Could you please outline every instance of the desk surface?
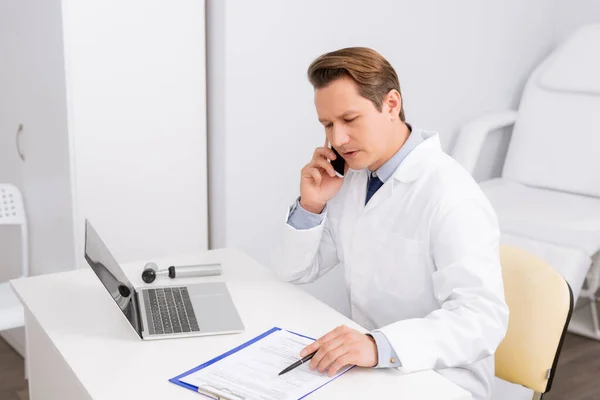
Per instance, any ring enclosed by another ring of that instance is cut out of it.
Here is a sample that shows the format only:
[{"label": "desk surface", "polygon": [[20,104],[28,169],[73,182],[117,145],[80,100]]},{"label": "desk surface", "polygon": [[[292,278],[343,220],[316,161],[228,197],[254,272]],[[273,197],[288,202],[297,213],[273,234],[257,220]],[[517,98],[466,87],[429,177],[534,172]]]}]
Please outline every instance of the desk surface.
[{"label": "desk surface", "polygon": [[[26,308],[41,326],[55,347],[93,399],[137,398],[142,399],[199,399],[199,395],[170,383],[168,379],[200,364],[275,326],[317,337],[342,324],[361,330],[360,326],[297,287],[276,280],[269,270],[237,250],[224,249],[212,251],[199,255],[182,256],[159,260],[159,267],[207,262],[222,262],[224,273],[219,277],[187,278],[179,280],[157,279],[156,284],[180,284],[211,281],[226,281],[234,301],[246,328],[245,333],[228,335],[149,341],[140,340],[100,282],[90,269],[34,277],[13,281],[13,287]],[[467,392],[433,371],[406,374],[392,369],[388,370],[355,368],[348,373],[311,395],[310,399],[391,397],[398,399],[412,399],[467,400],[471,398]],[[124,265],[125,272],[136,287],[149,286],[142,282],[140,276],[144,262]]]}]

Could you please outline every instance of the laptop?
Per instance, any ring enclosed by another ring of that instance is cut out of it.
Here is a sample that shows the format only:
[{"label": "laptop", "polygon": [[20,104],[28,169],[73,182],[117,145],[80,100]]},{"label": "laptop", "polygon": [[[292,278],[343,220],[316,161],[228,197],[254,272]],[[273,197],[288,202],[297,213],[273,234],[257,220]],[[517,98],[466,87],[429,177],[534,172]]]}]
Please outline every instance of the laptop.
[{"label": "laptop", "polygon": [[90,266],[141,339],[148,340],[237,333],[244,331],[244,327],[227,288],[225,282],[212,282],[172,286],[156,286],[136,289],[131,283],[89,221],[86,220],[85,245],[85,258]]}]

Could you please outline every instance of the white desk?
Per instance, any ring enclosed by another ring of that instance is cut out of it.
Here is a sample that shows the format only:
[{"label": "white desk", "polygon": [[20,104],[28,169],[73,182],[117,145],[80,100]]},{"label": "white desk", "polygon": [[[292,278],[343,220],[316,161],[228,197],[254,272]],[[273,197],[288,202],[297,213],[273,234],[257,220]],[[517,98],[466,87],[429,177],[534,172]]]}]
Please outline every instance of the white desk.
[{"label": "white desk", "polygon": [[[317,337],[342,324],[362,330],[360,326],[293,285],[277,281],[270,271],[247,256],[235,250],[217,250],[198,256],[184,256],[160,260],[159,267],[217,261],[222,263],[224,274],[218,277],[188,278],[177,280],[160,279],[171,284],[217,280],[225,280],[246,328],[243,334],[151,341],[140,340],[91,269],[34,277],[13,281],[12,285],[25,307],[30,391],[32,400],[98,399],[183,399],[198,400],[200,395],[170,383],[168,379],[204,362],[275,326]],[[433,371],[405,374],[398,371],[355,368],[350,372],[309,396],[310,399],[357,399],[374,398],[458,400],[470,400],[470,394]],[[135,286],[143,286],[140,275],[144,262],[129,264],[124,269]]]}]

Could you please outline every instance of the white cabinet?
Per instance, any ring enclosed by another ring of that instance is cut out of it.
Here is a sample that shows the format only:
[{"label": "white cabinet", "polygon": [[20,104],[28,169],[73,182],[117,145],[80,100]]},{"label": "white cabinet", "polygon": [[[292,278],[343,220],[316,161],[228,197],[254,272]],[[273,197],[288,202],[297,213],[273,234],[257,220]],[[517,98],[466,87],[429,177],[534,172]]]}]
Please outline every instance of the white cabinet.
[{"label": "white cabinet", "polygon": [[[10,169],[11,173],[0,173],[0,177],[10,177],[23,192],[29,217],[32,274],[51,273],[85,266],[83,255],[84,218],[90,219],[118,260],[122,262],[206,250],[208,241],[207,193],[204,2],[199,0],[164,1],[152,0],[3,0],[0,6],[0,101],[0,168]],[[15,133],[19,124],[23,125],[20,141],[24,161],[17,155]]]}]

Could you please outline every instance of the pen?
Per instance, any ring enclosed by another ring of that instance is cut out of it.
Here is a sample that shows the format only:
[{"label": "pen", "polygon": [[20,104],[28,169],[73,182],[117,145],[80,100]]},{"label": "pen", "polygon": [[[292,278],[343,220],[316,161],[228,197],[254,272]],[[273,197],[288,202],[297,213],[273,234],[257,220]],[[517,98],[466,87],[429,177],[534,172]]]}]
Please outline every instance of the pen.
[{"label": "pen", "polygon": [[279,376],[284,374],[292,370],[306,362],[312,359],[314,355],[315,355],[317,351],[315,351],[292,364],[283,370],[278,374]]}]

